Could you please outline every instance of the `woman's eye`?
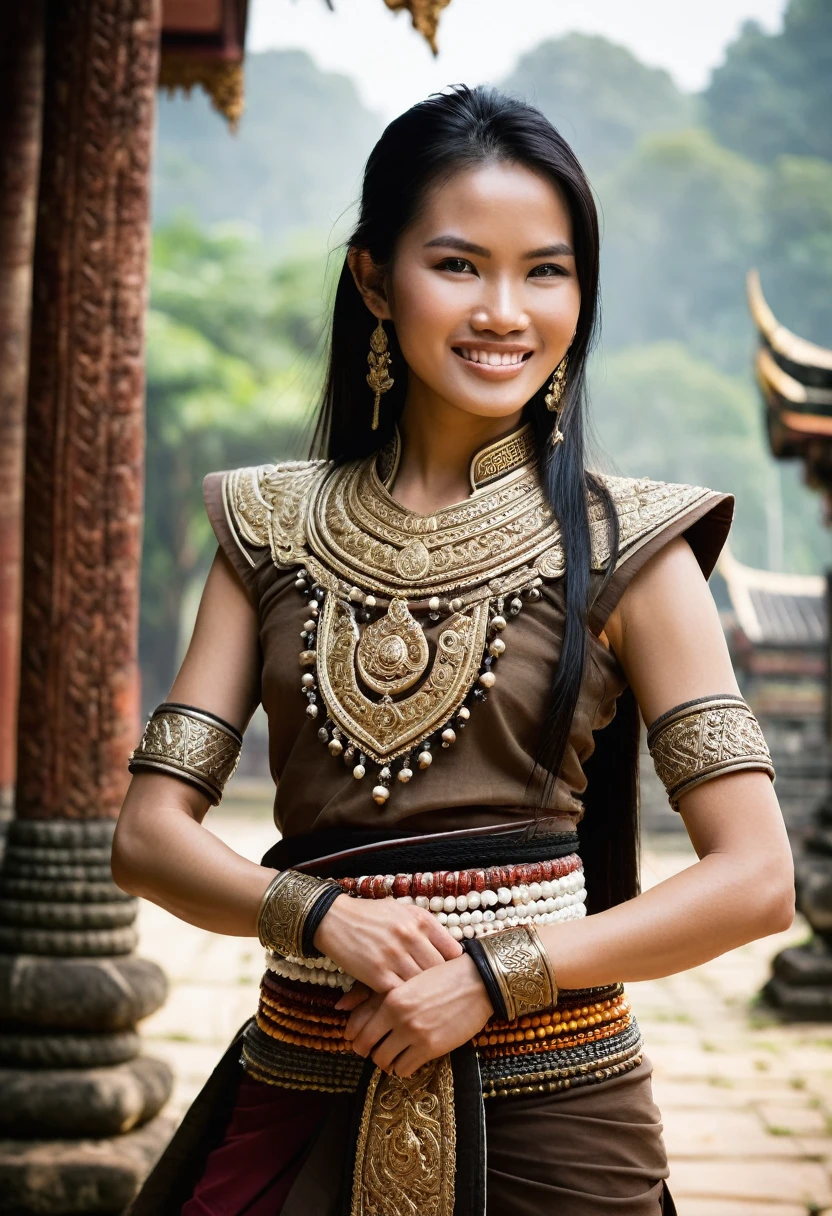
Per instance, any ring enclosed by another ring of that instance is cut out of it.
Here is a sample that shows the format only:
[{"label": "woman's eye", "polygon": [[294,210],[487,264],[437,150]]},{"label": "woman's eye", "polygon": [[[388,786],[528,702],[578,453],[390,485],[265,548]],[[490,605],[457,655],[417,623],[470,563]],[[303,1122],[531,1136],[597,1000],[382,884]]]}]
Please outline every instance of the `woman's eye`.
[{"label": "woman's eye", "polygon": [[568,274],[565,268],[557,264],[544,264],[535,268],[530,272],[533,276],[537,272],[542,272],[535,277],[554,277]]},{"label": "woman's eye", "polygon": [[466,259],[455,257],[445,259],[439,263],[438,268],[451,270],[457,273],[466,266],[473,265]]}]

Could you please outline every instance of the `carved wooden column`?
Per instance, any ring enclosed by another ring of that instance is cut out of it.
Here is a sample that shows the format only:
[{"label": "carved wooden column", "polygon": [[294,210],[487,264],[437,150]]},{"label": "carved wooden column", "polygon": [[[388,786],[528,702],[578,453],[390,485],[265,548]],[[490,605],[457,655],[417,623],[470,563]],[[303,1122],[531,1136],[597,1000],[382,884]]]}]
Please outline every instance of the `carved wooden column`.
[{"label": "carved wooden column", "polygon": [[127,783],[126,759],[137,737],[137,618],[143,472],[143,356],[149,238],[149,186],[159,35],[158,0],[46,0],[42,156],[35,247],[26,448],[23,607],[16,804],[0,884],[0,1134],[0,1208],[8,1212],[121,1213],[170,1132],[167,1120],[153,1118],[169,1096],[171,1077],[165,1064],[142,1056],[135,1024],[163,1002],[167,984],[157,965],[134,958],[136,903],[112,883],[109,864],[112,830]]},{"label": "carved wooden column", "polygon": [[10,815],[14,779],[20,624],[20,578],[22,543],[22,510],[24,422],[28,363],[31,274],[39,164],[43,49],[42,4],[35,0],[26,5],[7,5],[0,12],[0,832]]}]

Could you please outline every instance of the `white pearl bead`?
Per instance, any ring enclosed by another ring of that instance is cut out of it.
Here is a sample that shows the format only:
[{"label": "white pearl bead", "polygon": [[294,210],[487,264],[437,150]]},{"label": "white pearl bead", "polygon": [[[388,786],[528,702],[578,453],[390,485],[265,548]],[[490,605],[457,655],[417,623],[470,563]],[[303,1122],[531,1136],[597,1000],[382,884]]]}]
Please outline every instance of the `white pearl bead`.
[{"label": "white pearl bead", "polygon": [[449,895],[444,897],[443,904],[444,911],[449,913],[456,911],[456,900],[454,896]]},{"label": "white pearl bead", "polygon": [[547,899],[551,897],[553,893],[552,885],[551,881],[545,881],[540,884],[541,895]]},{"label": "white pearl bead", "polygon": [[497,895],[500,905],[509,905],[512,901],[512,891],[505,887],[500,887],[497,892]]},{"label": "white pearl bead", "polygon": [[484,922],[493,922],[496,918],[495,913],[492,909],[488,909],[482,913],[482,918]]},{"label": "white pearl bead", "polygon": [[466,910],[468,907],[468,895],[460,894],[456,896],[456,906],[457,910],[462,911]]},{"label": "white pearl bead", "polygon": [[550,896],[545,901],[545,909],[547,914],[553,912],[555,909],[555,902],[554,898]]},{"label": "white pearl bead", "polygon": [[561,910],[564,905],[564,896],[557,896],[554,901],[555,910]]},{"label": "white pearl bead", "polygon": [[397,898],[397,902],[404,904],[414,904],[414,899],[411,895],[406,895]]},{"label": "white pearl bead", "polygon": [[463,936],[464,936],[463,931],[459,926],[454,926],[448,929],[451,935],[456,940],[462,940]]},{"label": "white pearl bead", "polygon": [[448,914],[447,923],[449,927],[457,927],[460,923],[460,915],[455,912]]},{"label": "white pearl bead", "polygon": [[527,903],[530,897],[529,886],[526,884],[520,884],[519,891],[520,902]]},{"label": "white pearl bead", "polygon": [[445,925],[447,924],[447,914],[441,911],[436,914],[440,924]]},{"label": "white pearl bead", "polygon": [[540,899],[541,895],[541,884],[534,882],[529,885],[529,891],[530,897],[534,900]]},{"label": "white pearl bead", "polygon": [[495,916],[497,920],[502,920],[506,919],[507,915],[507,910],[505,906],[501,905],[496,909]]},{"label": "white pearl bead", "polygon": [[476,924],[480,923],[483,919],[483,912],[477,909],[470,913],[470,919],[472,924]]},{"label": "white pearl bead", "polygon": [[467,897],[468,905],[469,909],[479,909],[481,902],[481,894],[474,890],[469,893]]},{"label": "white pearl bead", "polygon": [[587,899],[587,893],[584,887],[576,893],[576,899],[582,903]]},{"label": "white pearl bead", "polygon": [[462,931],[464,937],[469,939],[475,937],[475,931],[472,925],[466,925]]},{"label": "white pearl bead", "polygon": [[422,895],[415,897],[415,902],[418,907],[427,909],[429,906],[429,899],[425,896]]},{"label": "white pearl bead", "polygon": [[463,911],[459,918],[459,922],[463,927],[471,923],[471,913],[467,911]]},{"label": "white pearl bead", "polygon": [[429,907],[432,912],[439,912],[443,910],[444,906],[444,900],[442,896],[435,895],[429,899]]},{"label": "white pearl bead", "polygon": [[516,905],[521,902],[520,890],[519,886],[515,885],[510,888],[511,892],[512,900]]}]

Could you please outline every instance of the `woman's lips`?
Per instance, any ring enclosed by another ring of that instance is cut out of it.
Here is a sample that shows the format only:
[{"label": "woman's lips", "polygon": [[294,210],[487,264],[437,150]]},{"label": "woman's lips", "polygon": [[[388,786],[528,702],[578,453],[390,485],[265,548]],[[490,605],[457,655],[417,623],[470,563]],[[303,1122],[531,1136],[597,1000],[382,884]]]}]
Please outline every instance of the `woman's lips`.
[{"label": "woman's lips", "polygon": [[468,358],[462,353],[461,348],[452,348],[454,353],[466,367],[483,378],[500,380],[511,378],[519,374],[531,356],[531,351],[520,353],[516,362],[512,362],[496,364],[481,362]]}]

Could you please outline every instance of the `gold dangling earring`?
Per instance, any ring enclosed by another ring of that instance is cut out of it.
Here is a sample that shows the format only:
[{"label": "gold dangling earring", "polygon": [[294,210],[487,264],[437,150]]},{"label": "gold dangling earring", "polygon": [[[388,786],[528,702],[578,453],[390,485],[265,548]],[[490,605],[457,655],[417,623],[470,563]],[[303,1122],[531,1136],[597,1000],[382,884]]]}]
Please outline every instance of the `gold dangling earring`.
[{"label": "gold dangling earring", "polygon": [[371,350],[367,357],[371,369],[366,378],[368,384],[374,393],[374,401],[372,423],[372,430],[378,429],[379,421],[379,404],[381,394],[389,390],[395,382],[388,374],[388,368],[391,361],[386,334],[380,318],[370,338]]},{"label": "gold dangling earring", "polygon": [[555,370],[548,392],[544,398],[547,409],[556,414],[555,424],[550,444],[554,447],[564,442],[564,435],[560,428],[560,414],[562,407],[561,402],[565,391],[568,356],[568,352]]}]

